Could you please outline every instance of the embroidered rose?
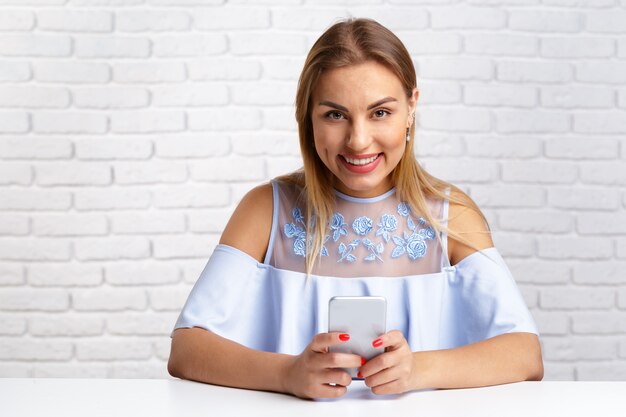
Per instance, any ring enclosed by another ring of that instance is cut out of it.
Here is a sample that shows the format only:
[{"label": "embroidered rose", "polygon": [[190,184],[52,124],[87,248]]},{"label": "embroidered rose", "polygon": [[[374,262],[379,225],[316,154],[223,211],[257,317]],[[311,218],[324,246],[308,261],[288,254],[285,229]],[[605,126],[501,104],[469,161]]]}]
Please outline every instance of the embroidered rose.
[{"label": "embroidered rose", "polygon": [[343,234],[343,236],[347,235],[347,225],[344,221],[343,215],[339,213],[335,213],[332,218],[330,227],[332,231],[333,235],[333,241],[337,241]]},{"label": "embroidered rose", "polygon": [[378,225],[379,228],[376,234],[376,236],[382,235],[385,241],[388,242],[390,238],[390,233],[397,229],[398,222],[397,218],[393,215],[383,214],[381,221]]},{"label": "embroidered rose", "polygon": [[408,216],[410,212],[410,207],[404,202],[402,202],[398,204],[397,211],[401,216],[406,217]]},{"label": "embroidered rose", "polygon": [[426,252],[426,245],[422,237],[418,234],[413,233],[406,241],[406,251],[409,257],[413,260],[424,256]]},{"label": "embroidered rose", "polygon": [[373,224],[373,220],[366,216],[361,216],[354,220],[352,227],[355,233],[359,235],[363,236],[367,234],[371,231]]}]

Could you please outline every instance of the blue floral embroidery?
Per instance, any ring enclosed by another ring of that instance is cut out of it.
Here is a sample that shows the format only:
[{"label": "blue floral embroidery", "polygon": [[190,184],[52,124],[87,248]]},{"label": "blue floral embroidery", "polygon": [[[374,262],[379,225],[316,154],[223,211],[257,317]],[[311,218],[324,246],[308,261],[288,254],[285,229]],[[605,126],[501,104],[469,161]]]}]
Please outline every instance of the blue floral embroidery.
[{"label": "blue floral embroidery", "polygon": [[[300,209],[297,207],[292,210],[292,216],[294,220],[294,223],[285,224],[283,230],[285,235],[289,238],[295,238],[293,248],[295,254],[303,257],[306,256],[306,247],[311,247],[312,237],[306,238],[305,222]],[[329,256],[327,248],[323,245],[321,249],[321,256]],[[315,217],[313,216],[310,223],[312,227],[315,223]],[[330,236],[326,234],[324,244],[327,242]],[[296,224],[301,222],[302,226]]]},{"label": "blue floral embroidery", "polygon": [[355,219],[352,226],[353,231],[357,234],[363,236],[367,235],[372,229],[373,224],[373,220],[366,216],[362,216]]},{"label": "blue floral embroidery", "polygon": [[383,253],[384,249],[383,243],[381,241],[376,245],[367,238],[364,238],[362,241],[363,245],[371,252],[368,256],[364,258],[367,261],[373,261],[378,258],[382,263],[383,259],[379,255]]},{"label": "blue floral embroidery", "polygon": [[392,258],[397,258],[405,253],[413,260],[420,258],[425,256],[427,247],[425,240],[431,240],[435,238],[435,230],[430,226],[418,230],[418,226],[426,226],[426,221],[422,216],[418,220],[417,226],[410,215],[411,209],[406,203],[403,202],[398,205],[397,210],[400,215],[407,218],[407,223],[408,227],[413,233],[409,235],[407,232],[403,232],[403,237],[397,236],[392,237],[396,246],[392,252]]},{"label": "blue floral embroidery", "polygon": [[393,215],[383,214],[381,221],[378,225],[379,229],[376,233],[376,237],[382,235],[385,241],[385,242],[389,242],[390,236],[390,232],[396,231],[398,222],[397,218]]},{"label": "blue floral embroidery", "polygon": [[341,262],[345,259],[351,263],[356,261],[356,257],[350,253],[359,246],[360,240],[358,239],[354,239],[346,246],[342,241],[338,247],[338,251],[341,256],[337,262]]},{"label": "blue floral embroidery", "polygon": [[410,207],[404,202],[400,202],[397,208],[397,211],[401,216],[406,217],[408,216],[410,212]]},{"label": "blue floral embroidery", "polygon": [[342,235],[345,236],[347,235],[347,225],[344,221],[343,215],[339,213],[335,213],[332,218],[330,228],[333,232],[333,241],[337,241]]}]

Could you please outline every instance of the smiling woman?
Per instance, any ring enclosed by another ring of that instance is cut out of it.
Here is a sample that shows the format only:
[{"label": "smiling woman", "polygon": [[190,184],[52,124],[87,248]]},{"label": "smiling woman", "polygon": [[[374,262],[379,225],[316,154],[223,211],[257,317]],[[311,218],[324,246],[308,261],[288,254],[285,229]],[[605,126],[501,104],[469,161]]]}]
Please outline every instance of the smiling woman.
[{"label": "smiling woman", "polygon": [[[543,368],[537,328],[507,267],[492,241],[487,222],[476,204],[458,188],[425,172],[414,156],[414,113],[419,95],[412,60],[402,42],[386,28],[371,19],[352,19],[334,24],[316,42],[307,56],[298,85],[295,109],[304,168],[252,189],[242,200],[227,225],[217,247],[195,285],[172,332],[172,349],[168,369],[173,376],[216,384],[289,393],[304,398],[343,396],[352,378],[343,368],[355,368],[375,394],[399,393],[424,388],[473,387],[542,378]],[[349,341],[351,335],[328,331],[328,301],[335,296],[362,296],[379,295],[387,300],[387,332],[369,342],[382,353],[368,361],[354,354],[331,352],[333,346]]]}]

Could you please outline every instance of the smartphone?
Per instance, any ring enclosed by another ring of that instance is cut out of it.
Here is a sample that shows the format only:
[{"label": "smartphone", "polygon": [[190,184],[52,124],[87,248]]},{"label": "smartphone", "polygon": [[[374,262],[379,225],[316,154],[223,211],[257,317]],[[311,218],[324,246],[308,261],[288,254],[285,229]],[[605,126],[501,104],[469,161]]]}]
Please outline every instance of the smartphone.
[{"label": "smartphone", "polygon": [[[384,352],[384,348],[374,348],[372,342],[386,332],[386,298],[378,296],[335,296],[329,300],[329,332],[342,332],[350,334],[350,340],[339,345],[329,347],[329,352],[337,352],[352,353],[369,360]],[[358,368],[344,368],[356,380]]]}]

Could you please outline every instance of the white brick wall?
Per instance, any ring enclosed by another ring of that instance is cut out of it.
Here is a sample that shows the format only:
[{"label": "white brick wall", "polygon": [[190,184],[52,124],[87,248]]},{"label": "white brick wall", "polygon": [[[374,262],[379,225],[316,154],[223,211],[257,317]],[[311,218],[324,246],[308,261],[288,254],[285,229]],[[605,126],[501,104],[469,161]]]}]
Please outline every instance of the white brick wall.
[{"label": "white brick wall", "polygon": [[626,0],[374,0],[370,1],[248,0],[0,0],[0,377],[166,377],[170,329],[239,199],[253,186],[300,165],[293,104],[298,77],[308,48],[335,20],[349,15],[376,18],[403,39],[415,62],[421,94],[418,109],[417,149],[420,159],[430,171],[467,189],[489,217],[496,244],[509,263],[542,334],[547,379],[626,380]]}]

